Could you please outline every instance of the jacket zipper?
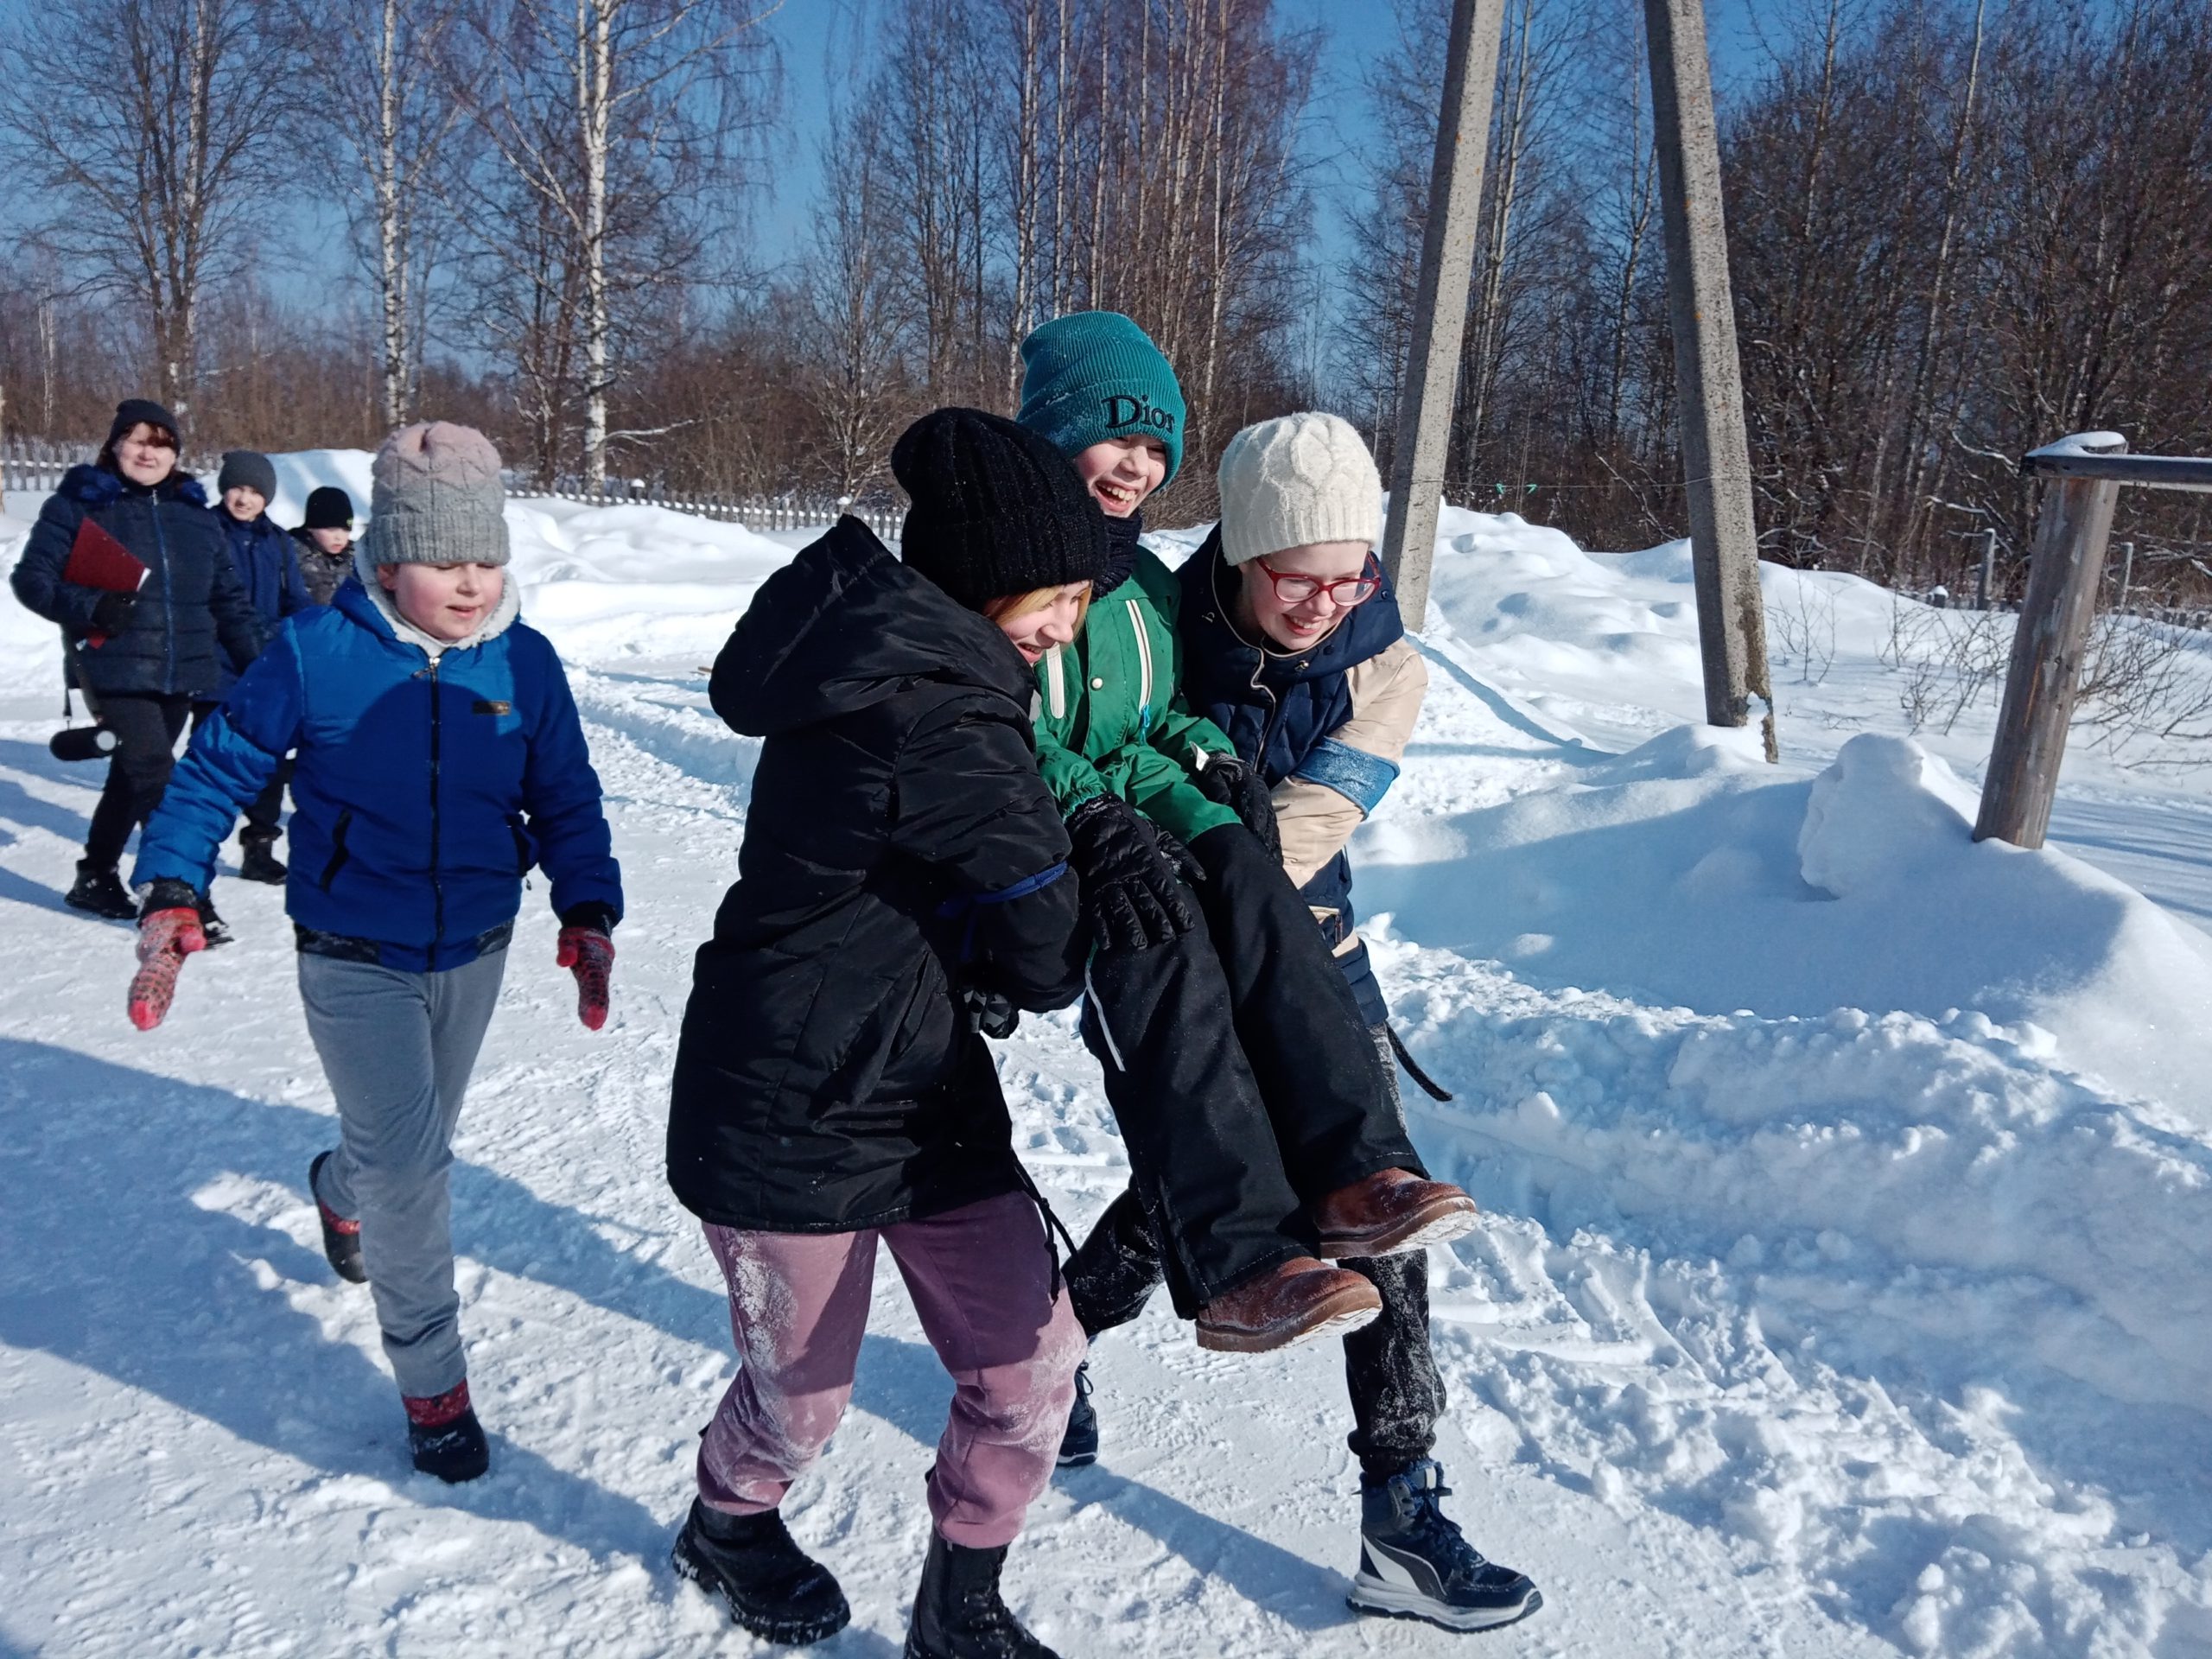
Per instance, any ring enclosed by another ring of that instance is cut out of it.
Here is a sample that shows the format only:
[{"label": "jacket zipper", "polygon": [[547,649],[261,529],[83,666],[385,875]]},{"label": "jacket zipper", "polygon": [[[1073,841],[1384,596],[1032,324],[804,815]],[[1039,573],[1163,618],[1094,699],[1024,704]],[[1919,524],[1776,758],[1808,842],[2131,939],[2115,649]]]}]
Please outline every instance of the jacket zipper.
[{"label": "jacket zipper", "polygon": [[175,690],[175,664],[174,631],[175,615],[175,597],[167,554],[165,537],[159,515],[159,494],[149,494],[148,506],[161,565],[164,594],[163,608],[164,658],[163,691],[173,694]]},{"label": "jacket zipper", "polygon": [[441,735],[442,732],[439,662],[435,657],[429,663],[429,676],[431,701],[430,762],[430,876],[434,896],[434,934],[428,955],[428,970],[437,971],[437,947],[443,936],[443,899],[439,858],[440,827]]}]

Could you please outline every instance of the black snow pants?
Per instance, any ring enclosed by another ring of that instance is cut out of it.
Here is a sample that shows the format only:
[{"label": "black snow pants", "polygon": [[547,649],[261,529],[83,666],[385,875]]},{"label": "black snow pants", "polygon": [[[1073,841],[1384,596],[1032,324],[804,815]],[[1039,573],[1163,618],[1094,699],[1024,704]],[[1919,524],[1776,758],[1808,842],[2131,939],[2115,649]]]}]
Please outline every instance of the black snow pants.
[{"label": "black snow pants", "polygon": [[1143,950],[1099,950],[1089,967],[1082,1030],[1105,1074],[1105,1088],[1128,1152],[1136,1199],[1160,1242],[1158,1259],[1179,1315],[1189,1319],[1214,1298],[1316,1244],[1306,1205],[1371,1173],[1394,1166],[1425,1173],[1406,1136],[1389,1074],[1376,1053],[1351,992],[1307,909],[1279,865],[1241,824],[1210,830],[1191,844],[1206,877],[1192,891],[1205,923],[1171,943]]},{"label": "black snow pants", "polygon": [[174,766],[174,747],[188,716],[191,699],[184,695],[130,694],[102,693],[99,701],[101,723],[115,734],[118,744],[111,757],[105,781],[90,821],[85,849],[86,861],[98,870],[117,868],[134,829],[143,825],[160,802]]},{"label": "black snow pants", "polygon": [[[1382,1300],[1379,1319],[1344,1338],[1346,1384],[1355,1423],[1347,1442],[1369,1479],[1378,1484],[1430,1455],[1446,1398],[1429,1343],[1427,1252],[1414,1251],[1391,1256],[1349,1260],[1338,1264],[1370,1280]],[[1135,1319],[1163,1276],[1160,1242],[1132,1186],[1111,1203],[1064,1269],[1072,1308],[1089,1338]],[[1395,1065],[1383,1028],[1376,1027],[1374,1039],[1387,1065]]]}]

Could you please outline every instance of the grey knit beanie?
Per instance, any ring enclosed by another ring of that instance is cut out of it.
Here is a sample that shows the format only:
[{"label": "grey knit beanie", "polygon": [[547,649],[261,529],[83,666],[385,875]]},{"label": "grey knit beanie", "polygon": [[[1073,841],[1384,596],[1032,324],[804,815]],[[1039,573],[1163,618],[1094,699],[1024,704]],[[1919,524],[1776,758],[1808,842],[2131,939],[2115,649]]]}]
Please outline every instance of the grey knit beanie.
[{"label": "grey knit beanie", "polygon": [[505,565],[511,557],[499,456],[490,441],[474,429],[442,422],[415,424],[393,432],[385,441],[373,461],[372,518],[362,537],[363,556],[371,565],[409,563]]},{"label": "grey knit beanie", "polygon": [[265,502],[273,499],[276,493],[276,481],[273,465],[267,456],[257,452],[232,449],[223,455],[218,480],[218,494],[236,487],[248,487],[260,494]]},{"label": "grey knit beanie", "polygon": [[1241,429],[1229,442],[1218,467],[1223,557],[1232,567],[1292,547],[1329,542],[1377,542],[1382,530],[1382,485],[1375,461],[1356,429],[1338,416],[1303,411]]}]

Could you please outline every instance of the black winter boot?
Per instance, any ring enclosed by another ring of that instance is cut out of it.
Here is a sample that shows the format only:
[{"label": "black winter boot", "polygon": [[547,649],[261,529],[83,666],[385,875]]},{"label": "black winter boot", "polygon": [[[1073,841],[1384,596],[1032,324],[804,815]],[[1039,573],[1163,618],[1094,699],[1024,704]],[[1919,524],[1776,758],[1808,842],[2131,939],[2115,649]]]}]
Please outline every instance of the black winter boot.
[{"label": "black winter boot", "polygon": [[1075,1376],[1076,1390],[1069,1420],[1058,1454],[1058,1465],[1062,1467],[1086,1465],[1096,1462],[1099,1446],[1099,1432],[1096,1414],[1090,1401],[1093,1388],[1086,1361],[1079,1364]]},{"label": "black winter boot", "polygon": [[210,897],[199,899],[198,909],[207,948],[212,949],[232,942],[234,937],[227,925],[216,912]]},{"label": "black winter boot", "polygon": [[1347,1601],[1356,1610],[1427,1621],[1457,1631],[1479,1630],[1517,1622],[1541,1608],[1541,1597],[1526,1575],[1489,1561],[1465,1542],[1458,1526],[1443,1515],[1438,1500],[1447,1493],[1439,1464],[1425,1459],[1378,1485],[1363,1479],[1362,1560]]},{"label": "black winter boot", "polygon": [[970,1548],[950,1544],[933,1529],[904,1650],[904,1659],[1058,1659],[1058,1656],[1031,1635],[1005,1605],[998,1592],[1007,1548]]},{"label": "black winter boot", "polygon": [[243,831],[240,837],[242,849],[240,875],[243,880],[273,885],[282,885],[287,878],[288,867],[274,855],[273,848],[276,837],[274,833]]},{"label": "black winter boot", "polygon": [[735,1622],[762,1641],[798,1646],[823,1640],[846,1627],[852,1615],[845,1596],[828,1569],[805,1554],[791,1537],[776,1510],[741,1516],[714,1509],[696,1498],[672,1548],[671,1563],[677,1574],[722,1599]]},{"label": "black winter boot", "polygon": [[367,1278],[360,1245],[360,1222],[342,1217],[321,1200],[316,1184],[320,1168],[334,1154],[327,1150],[312,1160],[308,1174],[310,1195],[317,1208],[324,1250],[329,1265],[340,1278],[353,1284],[366,1283]]},{"label": "black winter boot", "polygon": [[475,1479],[486,1472],[489,1460],[488,1441],[469,1402],[468,1388],[466,1380],[444,1395],[426,1398],[402,1396],[410,1421],[409,1438],[414,1468],[452,1484]]},{"label": "black winter boot", "polygon": [[114,867],[97,868],[86,859],[77,862],[77,879],[64,899],[68,906],[106,919],[136,920],[139,907],[124,887]]}]

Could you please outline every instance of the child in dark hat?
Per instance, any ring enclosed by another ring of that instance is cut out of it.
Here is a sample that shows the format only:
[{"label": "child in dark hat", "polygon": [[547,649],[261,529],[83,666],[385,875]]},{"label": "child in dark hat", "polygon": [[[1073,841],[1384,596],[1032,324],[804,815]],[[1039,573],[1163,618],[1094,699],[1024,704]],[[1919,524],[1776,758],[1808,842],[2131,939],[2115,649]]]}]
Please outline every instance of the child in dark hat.
[{"label": "child in dark hat", "polygon": [[[235,450],[224,454],[218,480],[219,501],[217,510],[235,568],[268,632],[273,633],[283,619],[314,603],[305,585],[292,540],[278,530],[264,511],[277,490],[273,463],[258,452]],[[265,788],[247,806],[240,835],[242,877],[247,880],[281,885],[288,868],[275,855],[284,789],[291,773],[289,761],[282,761]],[[236,684],[239,671],[226,664],[213,696],[195,702],[193,719],[195,731],[219,708]]]},{"label": "child in dark hat", "polygon": [[332,485],[312,490],[306,501],[302,524],[291,532],[297,545],[297,557],[307,591],[314,603],[327,605],[352,569],[353,508],[346,491]]}]

